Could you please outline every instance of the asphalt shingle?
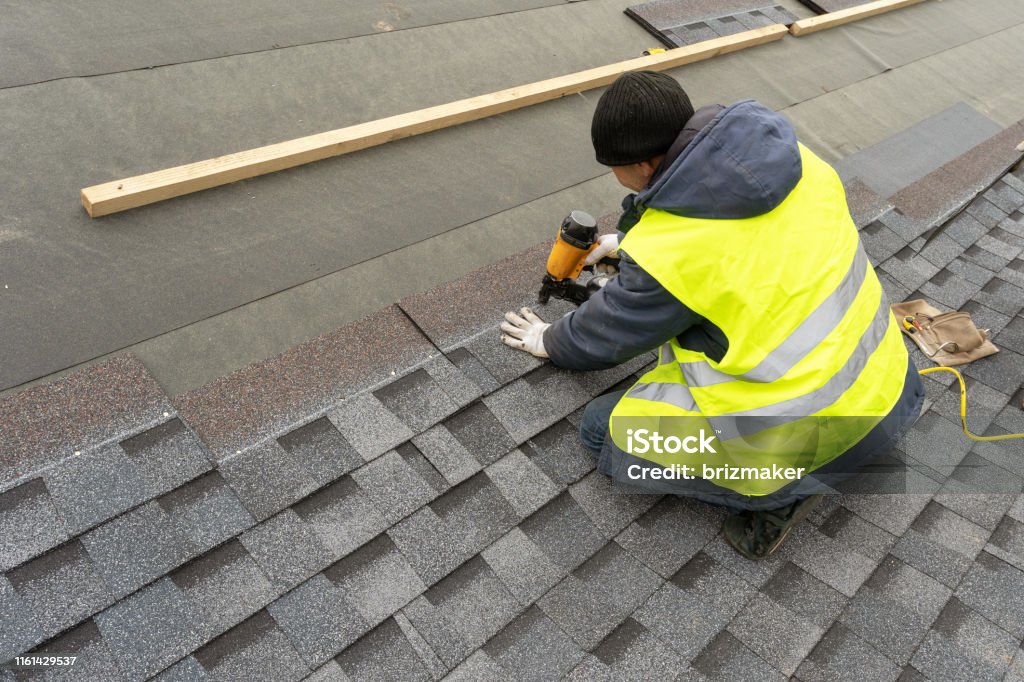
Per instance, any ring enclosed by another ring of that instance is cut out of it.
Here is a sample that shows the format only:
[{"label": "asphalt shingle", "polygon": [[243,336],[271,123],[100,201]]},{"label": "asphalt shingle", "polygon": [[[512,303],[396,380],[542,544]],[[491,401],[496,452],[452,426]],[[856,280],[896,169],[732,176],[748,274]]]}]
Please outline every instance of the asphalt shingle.
[{"label": "asphalt shingle", "polygon": [[179,532],[170,518],[155,502],[150,502],[114,519],[82,536],[82,542],[99,571],[118,598],[122,598],[144,585],[164,575],[171,569],[183,563],[196,553],[195,547]]},{"label": "asphalt shingle", "polygon": [[526,380],[518,380],[483,398],[483,402],[493,413],[512,438],[515,444],[520,444],[538,433],[569,413],[573,409],[566,409],[562,415],[559,409],[545,401]]},{"label": "asphalt shingle", "polygon": [[755,593],[755,589],[707,554],[699,553],[672,577],[670,581],[663,585],[631,616],[689,661],[698,655],[719,632],[724,629]]},{"label": "asphalt shingle", "polygon": [[1018,314],[1024,306],[1024,289],[1015,285],[996,276],[985,285],[974,297],[977,302],[1005,315],[1012,317]]},{"label": "asphalt shingle", "polygon": [[578,427],[571,424],[567,420],[562,420],[537,434],[522,446],[522,450],[556,483],[563,486],[573,483],[595,469],[595,457],[580,441]]},{"label": "asphalt shingle", "polygon": [[990,532],[963,518],[938,503],[931,502],[914,521],[910,528],[892,550],[892,554],[906,563],[931,576],[954,589],[970,568],[975,557],[984,547]]},{"label": "asphalt shingle", "polygon": [[907,243],[904,239],[880,222],[876,220],[866,225],[860,232],[861,238],[864,248],[872,263],[882,263],[906,247]]},{"label": "asphalt shingle", "polygon": [[213,471],[192,481],[177,489],[157,499],[157,503],[170,518],[180,533],[200,551],[205,551],[251,527],[255,522],[252,516],[243,506],[234,491],[230,488],[217,471]]},{"label": "asphalt shingle", "polygon": [[268,613],[263,610],[195,652],[195,657],[214,680],[245,680],[253,682],[296,682],[309,674],[310,670]]},{"label": "asphalt shingle", "polygon": [[989,543],[985,550],[1019,569],[1024,570],[1024,523],[1008,514],[1002,520],[989,539]]},{"label": "asphalt shingle", "polygon": [[907,246],[902,249],[881,264],[880,268],[910,290],[916,290],[934,277],[941,269]]},{"label": "asphalt shingle", "polygon": [[282,510],[316,489],[317,485],[309,472],[290,454],[275,441],[269,441],[224,460],[219,467],[220,473],[236,493],[241,502],[257,521],[263,520]]},{"label": "asphalt shingle", "polygon": [[509,434],[494,415],[483,402],[478,401],[443,422],[443,426],[482,464],[490,464],[506,453],[516,445]]},{"label": "asphalt shingle", "polygon": [[394,619],[388,619],[342,653],[336,659],[341,669],[353,680],[399,680],[413,682],[427,682],[433,678],[416,651]]},{"label": "asphalt shingle", "polygon": [[[993,272],[972,262],[964,258],[958,257],[951,261],[946,267],[946,271],[958,276],[971,283],[980,287],[986,285],[994,276]],[[972,302],[968,301],[957,309],[962,309],[964,305],[968,305]]]},{"label": "asphalt shingle", "polygon": [[281,597],[266,608],[268,612],[288,637],[295,649],[310,667],[317,667],[340,652],[370,629],[370,625],[346,598],[344,591],[321,573]]},{"label": "asphalt shingle", "polygon": [[728,631],[774,667],[789,675],[794,674],[800,663],[815,646],[824,633],[822,628],[794,613],[763,594],[755,594],[728,626]]},{"label": "asphalt shingle", "polygon": [[491,332],[481,334],[468,341],[464,346],[502,386],[517,379],[532,370],[542,366],[543,362],[532,355],[511,349],[500,341],[500,334],[496,326]]},{"label": "asphalt shingle", "polygon": [[1006,213],[1010,213],[1021,208],[1024,203],[1024,194],[1013,187],[1010,183],[1018,180],[1013,176],[1008,174],[991,188],[983,194],[983,197]]},{"label": "asphalt shingle", "polygon": [[981,552],[974,565],[957,589],[956,594],[960,601],[998,625],[1019,639],[1024,638],[1024,572],[987,552]]},{"label": "asphalt shingle", "polygon": [[446,354],[449,360],[462,374],[466,378],[473,383],[481,394],[487,394],[498,388],[499,384],[477,357],[464,348],[459,347]]},{"label": "asphalt shingle", "polygon": [[519,518],[514,509],[484,471],[453,488],[429,505],[454,536],[458,538],[457,546],[466,548],[472,553],[478,552],[512,528]]},{"label": "asphalt shingle", "polygon": [[433,678],[437,679],[443,677],[449,670],[428,643],[404,613],[398,611],[393,618]]},{"label": "asphalt shingle", "polygon": [[519,450],[514,450],[485,469],[487,475],[520,518],[528,516],[559,494],[559,487],[548,478],[540,468]]},{"label": "asphalt shingle", "polygon": [[198,438],[179,419],[175,418],[120,443],[121,447],[135,466],[146,486],[148,496],[158,495],[171,490],[210,470],[213,464],[212,457]]},{"label": "asphalt shingle", "polygon": [[983,235],[987,233],[988,229],[969,213],[963,212],[944,226],[943,233],[953,239],[962,246],[966,248],[972,245]]},{"label": "asphalt shingle", "polygon": [[681,671],[685,672],[688,667],[687,661],[672,649],[668,647],[647,629],[632,618],[628,618],[595,648],[594,654],[600,663],[607,667],[611,679],[662,679],[675,678]]},{"label": "asphalt shingle", "polygon": [[444,663],[451,668],[497,633],[521,611],[522,606],[481,558],[476,557],[463,565],[406,607],[403,612]]},{"label": "asphalt shingle", "polygon": [[551,561],[557,567],[566,572],[573,570],[600,549],[605,543],[604,537],[576,501],[567,492],[560,495],[537,512],[520,524],[521,530]]},{"label": "asphalt shingle", "polygon": [[327,415],[348,442],[352,444],[366,461],[372,460],[413,436],[412,430],[390,411],[372,394],[366,393],[344,400],[336,405]]},{"label": "asphalt shingle", "polygon": [[415,446],[441,474],[449,485],[456,485],[479,471],[482,467],[480,462],[444,425],[438,425],[415,437],[412,442]]},{"label": "asphalt shingle", "polygon": [[1008,395],[1013,395],[1019,390],[1024,382],[1024,356],[1008,349],[1003,349],[998,353],[971,363],[964,369],[964,374],[980,381],[999,392]]},{"label": "asphalt shingle", "polygon": [[979,682],[986,679],[996,682],[1002,679],[1019,646],[1019,642],[1013,637],[968,608],[954,596],[948,603],[936,620],[931,630],[914,655],[912,661],[913,666],[931,679],[961,682]]},{"label": "asphalt shingle", "polygon": [[966,212],[975,218],[988,229],[995,227],[1001,221],[1007,217],[1008,213],[1003,210],[983,197],[979,197],[967,205]]},{"label": "asphalt shingle", "polygon": [[0,494],[0,569],[10,568],[59,544],[69,536],[65,521],[54,505],[43,479],[36,478]]},{"label": "asphalt shingle", "polygon": [[[984,434],[1000,411],[1005,407],[1010,397],[970,377],[965,377],[969,399],[967,419],[968,428],[975,434]],[[940,394],[931,409],[956,425],[961,426],[960,413],[960,405],[961,399],[959,381]]]},{"label": "asphalt shingle", "polygon": [[614,542],[610,542],[540,599],[538,604],[545,614],[563,629],[584,649],[592,649],[649,597],[663,583],[658,575],[630,556]]},{"label": "asphalt shingle", "polygon": [[254,560],[238,540],[231,540],[170,574],[171,579],[197,608],[212,633],[220,634],[243,621],[278,596],[279,592],[259,568]]},{"label": "asphalt shingle", "polygon": [[884,561],[856,595],[840,617],[840,621],[848,628],[896,663],[903,665],[907,663],[950,596],[951,591],[930,577],[890,556]]},{"label": "asphalt shingle", "polygon": [[850,549],[841,542],[822,533],[809,524],[802,524],[792,531],[788,540],[783,544],[778,553],[815,577],[824,582],[843,594],[852,597],[876,567],[878,561],[866,557]]},{"label": "asphalt shingle", "polygon": [[388,535],[382,534],[324,571],[324,575],[342,589],[348,603],[353,604],[368,624],[376,625],[405,605],[427,588]]},{"label": "asphalt shingle", "polygon": [[484,645],[482,650],[517,679],[540,682],[564,675],[574,668],[585,654],[568,635],[551,621],[539,608],[533,605]]},{"label": "asphalt shingle", "polygon": [[54,502],[68,522],[70,534],[76,535],[143,502],[150,497],[148,487],[140,472],[119,446],[112,445],[104,448],[66,459],[44,475],[46,483]]},{"label": "asphalt shingle", "polygon": [[[10,571],[7,576],[12,586],[34,615],[34,619],[47,635],[53,635],[79,622],[112,604],[115,600],[108,587],[97,574],[94,566],[78,539],[68,543]],[[37,628],[28,627],[30,633]]]},{"label": "asphalt shingle", "polygon": [[858,553],[874,560],[880,560],[886,555],[897,540],[892,534],[865,520],[840,504],[841,496],[829,496],[835,503],[835,509],[826,516],[818,526],[819,531]]},{"label": "asphalt shingle", "polygon": [[455,411],[459,407],[426,370],[421,368],[386,385],[372,393],[382,405],[404,422],[412,431],[417,433],[429,427]]},{"label": "asphalt shingle", "polygon": [[389,529],[388,534],[406,557],[416,572],[427,585],[432,585],[449,573],[472,555],[473,551],[456,531],[452,529],[428,506],[418,511]]},{"label": "asphalt shingle", "polygon": [[119,602],[95,617],[96,623],[121,668],[129,679],[142,680],[165,668],[204,642],[210,634],[200,613],[170,579],[165,578]]},{"label": "asphalt shingle", "polygon": [[759,590],[765,595],[805,621],[812,623],[823,629],[827,629],[844,609],[849,600],[846,596],[819,580],[794,564],[788,562]]},{"label": "asphalt shingle", "polygon": [[364,460],[326,417],[321,417],[278,438],[278,444],[309,473],[318,485],[327,484],[362,464]]},{"label": "asphalt shingle", "polygon": [[955,266],[953,268],[945,267],[927,282],[921,285],[918,294],[912,294],[910,298],[923,298],[932,303],[953,310],[958,310],[976,295],[981,288],[981,285],[974,283],[954,272]]},{"label": "asphalt shingle", "polygon": [[634,556],[665,578],[671,577],[718,533],[724,516],[719,509],[706,504],[685,498],[666,496],[622,531],[616,538],[616,542]]},{"label": "asphalt shingle", "polygon": [[477,650],[444,678],[446,682],[478,682],[483,679],[492,682],[513,682],[516,678],[505,672],[503,668],[481,650]]},{"label": "asphalt shingle", "polygon": [[566,575],[567,571],[558,568],[551,561],[523,532],[517,526],[481,553],[483,557],[490,567],[514,596],[522,603],[532,603],[556,584]]},{"label": "asphalt shingle", "polygon": [[282,591],[293,587],[321,570],[333,561],[332,552],[325,546],[316,533],[297,513],[288,509],[254,527],[240,537],[240,541],[275,586]]},{"label": "asphalt shingle", "polygon": [[609,538],[613,537],[651,508],[661,498],[657,495],[630,493],[617,489],[610,478],[595,471],[570,486],[569,491],[572,496],[594,522],[597,527]]},{"label": "asphalt shingle", "polygon": [[782,682],[787,679],[782,673],[774,669],[766,662],[751,651],[727,631],[721,631],[692,662],[693,668],[711,680],[743,680],[747,682]]},{"label": "asphalt shingle", "polygon": [[835,623],[797,670],[796,678],[806,682],[838,682],[848,679],[852,671],[856,671],[857,679],[866,682],[894,682],[898,679],[902,680],[901,668],[888,659],[854,633],[840,623]]},{"label": "asphalt shingle", "polygon": [[[430,468],[430,464],[424,461],[419,467],[415,460],[422,460],[423,456],[417,447],[408,443],[401,446],[401,451],[391,451],[353,472],[350,477],[366,495],[387,524],[395,523],[436,497],[440,491],[435,483],[419,473]],[[352,485],[349,494],[357,494]],[[429,440],[422,445],[433,445]],[[374,523],[372,529],[379,527]]]},{"label": "asphalt shingle", "polygon": [[314,532],[324,547],[328,548],[334,559],[341,558],[387,528],[387,522],[374,506],[369,498],[350,476],[345,476],[295,505],[293,509]]},{"label": "asphalt shingle", "polygon": [[854,513],[864,519],[896,536],[902,536],[916,517],[930,501],[931,496],[922,494],[884,495],[856,494],[858,495],[844,495],[841,499],[841,504]]},{"label": "asphalt shingle", "polygon": [[181,660],[169,668],[166,669],[154,678],[155,682],[206,682],[211,679],[202,666],[192,655]]},{"label": "asphalt shingle", "polygon": [[6,578],[0,576],[0,622],[4,623],[0,631],[0,658],[6,661],[29,648],[44,638],[44,632],[37,622],[31,608],[20,596]]}]

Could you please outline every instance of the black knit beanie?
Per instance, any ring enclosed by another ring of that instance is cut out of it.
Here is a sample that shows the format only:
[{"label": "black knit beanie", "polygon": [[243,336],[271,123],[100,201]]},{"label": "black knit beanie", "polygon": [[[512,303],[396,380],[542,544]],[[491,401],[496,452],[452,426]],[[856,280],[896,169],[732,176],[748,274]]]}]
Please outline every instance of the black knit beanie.
[{"label": "black knit beanie", "polygon": [[591,135],[598,163],[607,166],[627,165],[650,159],[667,151],[694,112],[691,102],[682,87],[672,77],[653,71],[625,72],[613,82],[600,98],[593,116]]}]

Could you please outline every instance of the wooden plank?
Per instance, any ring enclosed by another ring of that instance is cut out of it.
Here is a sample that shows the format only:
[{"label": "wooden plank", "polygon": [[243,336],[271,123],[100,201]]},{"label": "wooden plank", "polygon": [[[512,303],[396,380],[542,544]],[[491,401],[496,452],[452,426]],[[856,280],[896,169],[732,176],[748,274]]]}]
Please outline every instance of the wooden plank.
[{"label": "wooden plank", "polygon": [[214,187],[460,124],[607,85],[624,72],[635,70],[666,70],[780,39],[788,32],[784,25],[777,24],[692,45],[449,103],[236,153],[88,187],[81,190],[81,201],[88,214],[94,218]]},{"label": "wooden plank", "polygon": [[839,11],[797,21],[790,26],[790,31],[794,37],[812,33],[887,12],[923,2],[925,0],[879,0],[873,2]]}]

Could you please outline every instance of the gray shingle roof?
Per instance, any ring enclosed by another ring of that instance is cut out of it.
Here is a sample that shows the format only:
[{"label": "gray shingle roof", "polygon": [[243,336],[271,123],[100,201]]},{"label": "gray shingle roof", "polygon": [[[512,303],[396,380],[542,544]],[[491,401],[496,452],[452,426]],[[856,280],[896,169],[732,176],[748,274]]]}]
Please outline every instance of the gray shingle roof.
[{"label": "gray shingle roof", "polygon": [[[133,357],[123,355],[48,385],[18,393],[0,403],[0,442],[5,456],[0,490],[0,660],[28,651],[78,654],[74,679],[248,680],[439,679],[744,679],[897,679],[994,679],[1024,664],[1024,450],[1019,442],[974,443],[963,438],[958,424],[959,394],[952,377],[927,377],[929,409],[888,460],[905,466],[916,495],[848,494],[827,499],[769,561],[751,563],[730,550],[719,531],[724,512],[686,499],[622,494],[598,473],[577,435],[581,407],[603,391],[632,382],[653,359],[649,354],[612,370],[583,374],[560,370],[498,343],[496,325],[502,311],[530,302],[546,248],[541,246],[221,379],[170,403]],[[851,209],[892,300],[921,295],[947,308],[967,308],[1003,351],[966,367],[973,430],[992,434],[1024,430],[1024,258],[1024,171],[997,179],[1024,130],[1019,124],[886,200],[854,178],[849,183]],[[551,319],[569,308],[558,303],[541,313]]]}]

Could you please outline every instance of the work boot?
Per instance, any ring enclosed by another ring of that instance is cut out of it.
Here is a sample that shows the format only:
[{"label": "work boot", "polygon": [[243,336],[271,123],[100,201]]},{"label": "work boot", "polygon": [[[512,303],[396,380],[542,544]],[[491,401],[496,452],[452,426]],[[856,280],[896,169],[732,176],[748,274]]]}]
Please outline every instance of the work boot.
[{"label": "work boot", "polygon": [[795,526],[807,516],[822,499],[822,495],[818,494],[804,499],[782,508],[763,511],[746,511],[729,516],[724,525],[724,534],[726,539],[733,548],[746,558],[753,560],[760,560],[769,556],[778,548]]}]

